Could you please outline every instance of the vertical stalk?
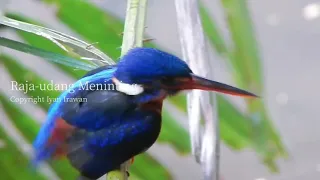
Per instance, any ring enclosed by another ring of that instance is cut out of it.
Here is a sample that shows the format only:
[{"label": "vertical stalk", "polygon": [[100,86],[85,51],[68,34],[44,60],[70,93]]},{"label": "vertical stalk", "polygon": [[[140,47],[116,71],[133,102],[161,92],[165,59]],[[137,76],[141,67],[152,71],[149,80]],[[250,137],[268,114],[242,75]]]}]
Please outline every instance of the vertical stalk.
[{"label": "vertical stalk", "polygon": [[[220,149],[219,124],[217,116],[215,93],[194,91],[187,95],[188,97],[189,130],[191,138],[192,150],[193,154],[198,162],[200,162],[202,166],[205,180],[219,180],[219,147]],[[199,13],[198,2],[197,0],[175,0],[175,4],[176,8],[178,27],[182,51],[183,57],[192,69],[194,73],[199,74],[208,78],[213,78],[212,64],[209,60],[209,55],[207,51],[207,46]],[[200,121],[201,119],[202,114],[205,121],[203,136],[201,131],[202,129]]]},{"label": "vertical stalk", "polygon": [[[143,42],[145,25],[145,21],[147,5],[147,0],[128,0],[127,4],[126,17],[125,22],[123,39],[121,51],[121,56],[125,55],[129,50],[135,47],[141,47],[143,46]],[[128,179],[126,171],[127,173],[129,166],[129,162],[126,162],[121,165],[121,173],[117,172],[112,172],[108,174],[107,179],[108,180],[126,180]]]},{"label": "vertical stalk", "polygon": [[137,23],[136,30],[136,41],[135,45],[138,47],[142,47],[143,45],[144,36],[145,26],[145,22],[147,10],[147,0],[140,0],[139,7]]},{"label": "vertical stalk", "polygon": [[138,46],[142,46],[143,41],[144,25],[146,9],[147,0],[128,0],[127,7],[125,23],[124,29],[124,33],[122,47],[121,55],[123,55],[127,53],[130,49]]}]

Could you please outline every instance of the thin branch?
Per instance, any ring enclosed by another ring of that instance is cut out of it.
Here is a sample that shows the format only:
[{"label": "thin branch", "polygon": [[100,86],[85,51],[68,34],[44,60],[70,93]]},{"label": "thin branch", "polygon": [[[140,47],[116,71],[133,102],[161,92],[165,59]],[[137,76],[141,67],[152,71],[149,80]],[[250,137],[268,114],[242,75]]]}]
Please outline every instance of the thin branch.
[{"label": "thin branch", "polygon": [[[215,106],[216,102],[214,93],[194,91],[188,94],[189,129],[191,138],[193,156],[194,155],[197,161],[201,163],[204,173],[205,180],[219,180],[219,124],[217,116],[217,111]],[[175,0],[177,18],[180,40],[183,57],[190,66],[194,73],[204,76],[208,78],[213,78],[212,64],[209,60],[209,55],[207,51],[206,43],[198,8],[198,0]],[[204,134],[202,135],[200,120],[201,120],[201,114],[203,114],[205,121]]]}]

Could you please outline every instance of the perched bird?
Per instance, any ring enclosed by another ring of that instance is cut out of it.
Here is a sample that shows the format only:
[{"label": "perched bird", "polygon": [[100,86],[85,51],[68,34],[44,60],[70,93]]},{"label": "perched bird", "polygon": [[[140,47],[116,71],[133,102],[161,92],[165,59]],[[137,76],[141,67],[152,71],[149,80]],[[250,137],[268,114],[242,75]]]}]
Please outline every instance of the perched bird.
[{"label": "perched bird", "polygon": [[59,100],[54,103],[49,110],[47,119],[41,129],[34,143],[35,153],[34,163],[37,164],[42,161],[57,157],[66,156],[74,168],[78,170],[80,174],[79,179],[96,179],[111,171],[119,168],[121,164],[139,154],[144,152],[154,144],[157,139],[161,129],[161,114],[163,101],[166,97],[177,94],[181,91],[196,89],[211,91],[240,96],[255,97],[252,93],[195,75],[185,62],[173,55],[153,48],[134,48],[121,58],[117,65],[100,67],[88,73],[71,87],[60,95]]}]

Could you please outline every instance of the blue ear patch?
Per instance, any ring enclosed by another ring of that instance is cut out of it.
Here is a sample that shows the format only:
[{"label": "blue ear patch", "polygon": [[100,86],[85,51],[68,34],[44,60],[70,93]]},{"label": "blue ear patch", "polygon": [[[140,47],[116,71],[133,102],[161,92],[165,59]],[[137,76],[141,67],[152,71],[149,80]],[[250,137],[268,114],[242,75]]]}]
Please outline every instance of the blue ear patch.
[{"label": "blue ear patch", "polygon": [[142,83],[149,82],[156,78],[160,78],[164,76],[185,76],[189,75],[192,71],[191,70],[186,63],[179,58],[171,54],[152,48],[134,48],[128,52],[125,56],[123,56],[117,66],[117,70],[115,73],[115,77],[121,81],[128,83]]}]

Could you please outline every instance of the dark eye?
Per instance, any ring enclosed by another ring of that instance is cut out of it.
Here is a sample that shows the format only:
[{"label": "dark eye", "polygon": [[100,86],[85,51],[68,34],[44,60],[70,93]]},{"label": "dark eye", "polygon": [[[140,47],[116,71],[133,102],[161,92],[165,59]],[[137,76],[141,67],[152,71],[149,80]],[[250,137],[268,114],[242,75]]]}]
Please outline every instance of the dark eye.
[{"label": "dark eye", "polygon": [[171,85],[175,83],[175,79],[171,77],[162,77],[161,79],[161,83],[167,85]]}]

